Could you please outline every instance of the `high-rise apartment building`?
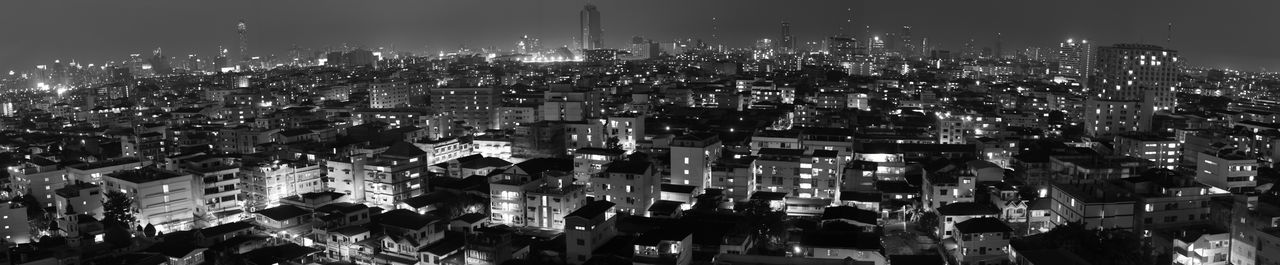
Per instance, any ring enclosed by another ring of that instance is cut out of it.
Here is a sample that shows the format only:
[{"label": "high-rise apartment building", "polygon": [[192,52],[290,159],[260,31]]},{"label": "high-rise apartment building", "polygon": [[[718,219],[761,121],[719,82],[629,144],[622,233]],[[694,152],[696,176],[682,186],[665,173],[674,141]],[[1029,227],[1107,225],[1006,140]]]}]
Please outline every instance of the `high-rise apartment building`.
[{"label": "high-rise apartment building", "polygon": [[791,33],[791,23],[783,21],[781,24],[780,41],[780,46],[784,51],[789,52],[794,50],[795,46],[795,41],[793,36]]},{"label": "high-rise apartment building", "polygon": [[1137,44],[1118,44],[1113,46],[1099,47],[1096,62],[1096,76],[1091,77],[1089,89],[1090,98],[1086,103],[1085,119],[1087,132],[1092,135],[1106,135],[1129,131],[1149,131],[1154,113],[1171,110],[1176,103],[1175,94],[1178,84],[1178,56],[1176,51],[1153,45]]},{"label": "high-rise apartment building", "polygon": [[588,4],[580,11],[581,39],[581,49],[586,50],[603,48],[604,46],[602,34],[600,13],[595,5]]}]

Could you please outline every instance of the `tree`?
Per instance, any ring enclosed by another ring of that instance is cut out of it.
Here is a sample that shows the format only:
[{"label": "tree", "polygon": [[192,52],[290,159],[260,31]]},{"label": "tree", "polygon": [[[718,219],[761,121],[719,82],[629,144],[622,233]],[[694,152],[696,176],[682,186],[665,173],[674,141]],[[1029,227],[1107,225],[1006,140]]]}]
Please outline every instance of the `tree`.
[{"label": "tree", "polygon": [[606,139],[605,148],[605,149],[616,150],[623,150],[623,147],[620,142],[620,139],[616,137],[610,137]]},{"label": "tree", "polygon": [[153,225],[149,223],[142,230],[145,236],[148,237],[155,237],[157,233],[157,231]]},{"label": "tree", "polygon": [[116,191],[110,191],[105,194],[106,199],[103,203],[104,210],[104,222],[113,222],[120,225],[124,230],[136,223],[136,218],[133,214],[133,200],[123,193]]},{"label": "tree", "polygon": [[936,232],[939,225],[939,217],[937,213],[933,212],[925,212],[919,216],[918,227],[920,229],[931,233]]}]

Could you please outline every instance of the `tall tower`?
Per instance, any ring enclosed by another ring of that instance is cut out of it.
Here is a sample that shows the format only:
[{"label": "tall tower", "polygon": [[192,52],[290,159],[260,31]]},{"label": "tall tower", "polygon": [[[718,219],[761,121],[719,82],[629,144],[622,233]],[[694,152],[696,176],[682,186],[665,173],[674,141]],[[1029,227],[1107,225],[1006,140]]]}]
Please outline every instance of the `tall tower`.
[{"label": "tall tower", "polygon": [[1003,59],[1002,38],[1002,33],[997,32],[996,34],[993,55],[994,59],[998,60]]},{"label": "tall tower", "polygon": [[586,4],[580,14],[581,35],[580,39],[581,43],[581,49],[587,50],[592,49],[599,49],[604,47],[602,36],[601,21],[600,14],[596,6],[591,4]]},{"label": "tall tower", "polygon": [[780,45],[785,51],[789,52],[794,50],[794,39],[791,33],[791,23],[784,21],[781,24],[780,41]]},{"label": "tall tower", "polygon": [[245,21],[242,18],[237,25],[236,29],[239,39],[239,55],[241,58],[241,62],[246,62],[251,58],[248,54],[248,47],[247,26]]},{"label": "tall tower", "polygon": [[719,34],[718,22],[718,18],[716,17],[712,17],[712,23],[711,21],[712,31],[712,43],[716,48],[715,50],[719,51],[720,43],[721,45]]},{"label": "tall tower", "polygon": [[908,25],[904,25],[900,37],[900,41],[901,49],[900,53],[906,57],[912,56],[916,50],[916,46],[913,39],[912,34],[912,28]]}]

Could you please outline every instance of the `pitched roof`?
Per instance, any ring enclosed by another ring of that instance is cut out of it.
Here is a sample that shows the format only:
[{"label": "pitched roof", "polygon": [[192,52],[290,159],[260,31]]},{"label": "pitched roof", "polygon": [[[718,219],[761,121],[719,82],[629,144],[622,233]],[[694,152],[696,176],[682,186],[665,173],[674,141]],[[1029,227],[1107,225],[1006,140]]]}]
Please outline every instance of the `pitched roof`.
[{"label": "pitched roof", "polygon": [[660,200],[653,203],[647,210],[648,212],[667,213],[671,213],[676,211],[680,209],[680,206],[684,204],[684,203],[676,201]]},{"label": "pitched roof", "polygon": [[843,219],[851,220],[866,224],[870,224],[874,225],[878,223],[879,215],[877,212],[859,209],[851,206],[837,206],[835,207],[827,207],[824,211],[821,217],[822,220]]},{"label": "pitched roof", "polygon": [[378,218],[382,224],[409,229],[416,230],[426,226],[439,219],[438,217],[431,215],[425,215],[404,209],[395,209],[378,215]]},{"label": "pitched roof", "polygon": [[461,221],[467,223],[476,223],[482,221],[488,217],[488,216],[482,213],[467,213],[469,214],[464,214],[452,220],[457,221]]},{"label": "pitched roof", "polygon": [[242,254],[242,256],[254,264],[288,264],[293,261],[320,251],[320,250],[291,243],[287,243],[282,245],[261,248]]},{"label": "pitched roof", "polygon": [[334,212],[349,213],[369,208],[367,205],[363,204],[347,202],[335,202],[318,207],[315,211],[318,212],[326,212],[324,213]]},{"label": "pitched roof", "polygon": [[419,250],[421,250],[437,256],[443,256],[461,250],[464,244],[464,240],[462,236],[446,236],[441,240],[433,244],[425,246]]},{"label": "pitched roof", "polygon": [[362,225],[351,225],[339,229],[334,232],[347,236],[352,236],[371,231],[368,228]]},{"label": "pitched roof", "polygon": [[994,163],[984,160],[977,159],[966,162],[967,166],[968,166],[975,169],[996,168],[1000,168],[1000,166]]},{"label": "pitched roof", "polygon": [[574,169],[573,160],[556,158],[536,158],[514,165],[525,171],[531,177],[535,179],[541,178],[544,172],[549,171],[553,171],[572,172]]},{"label": "pitched roof", "polygon": [[961,233],[987,233],[1010,232],[1013,230],[1006,223],[996,218],[984,217],[986,218],[974,218],[956,224],[956,229]]},{"label": "pitched roof", "polygon": [[408,158],[416,157],[426,155],[426,152],[411,143],[406,142],[402,141],[397,141],[389,146],[387,150],[382,153],[382,155],[389,156]]},{"label": "pitched roof", "polygon": [[247,229],[254,227],[253,223],[246,221],[239,221],[201,229],[201,233],[208,236],[220,235],[236,231]]},{"label": "pitched roof", "polygon": [[439,203],[443,203],[453,198],[447,194],[443,192],[431,192],[403,200],[405,204],[416,209]]},{"label": "pitched roof", "polygon": [[311,213],[311,212],[296,206],[286,204],[253,212],[259,214],[260,214],[268,218],[278,221],[289,219]]}]

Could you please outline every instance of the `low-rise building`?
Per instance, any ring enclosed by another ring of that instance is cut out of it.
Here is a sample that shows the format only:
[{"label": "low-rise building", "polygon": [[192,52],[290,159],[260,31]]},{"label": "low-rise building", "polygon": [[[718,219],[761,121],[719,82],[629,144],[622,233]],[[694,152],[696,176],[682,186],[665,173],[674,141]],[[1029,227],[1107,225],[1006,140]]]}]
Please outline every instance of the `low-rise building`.
[{"label": "low-rise building", "polygon": [[956,244],[956,248],[949,251],[954,259],[962,264],[1008,264],[1010,251],[1009,246],[1012,229],[1004,222],[995,218],[974,218],[956,224],[956,232],[959,236],[953,238]]},{"label": "low-rise building", "polygon": [[643,233],[634,240],[632,263],[638,265],[689,265],[692,261],[693,247],[692,232],[685,229],[665,227]]},{"label": "low-rise building", "polygon": [[647,161],[615,161],[608,164],[604,170],[593,178],[592,182],[595,187],[589,194],[597,199],[616,203],[615,208],[617,212],[632,215],[644,215],[647,210],[660,196],[661,177],[656,167]]},{"label": "low-rise building", "polygon": [[575,265],[584,263],[593,256],[594,251],[614,238],[618,232],[615,226],[615,216],[614,203],[606,201],[597,201],[586,204],[565,217],[566,225],[565,238],[566,246],[566,263]]},{"label": "low-rise building", "polygon": [[158,232],[166,232],[188,230],[192,227],[197,207],[203,206],[197,203],[193,187],[194,181],[192,175],[188,174],[164,170],[153,167],[146,167],[141,169],[120,171],[103,176],[104,188],[106,192],[119,191],[133,200],[133,207],[138,212],[137,219],[140,225],[150,224],[155,226]]}]

